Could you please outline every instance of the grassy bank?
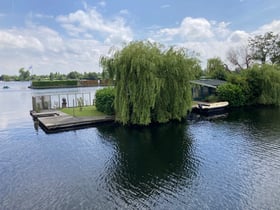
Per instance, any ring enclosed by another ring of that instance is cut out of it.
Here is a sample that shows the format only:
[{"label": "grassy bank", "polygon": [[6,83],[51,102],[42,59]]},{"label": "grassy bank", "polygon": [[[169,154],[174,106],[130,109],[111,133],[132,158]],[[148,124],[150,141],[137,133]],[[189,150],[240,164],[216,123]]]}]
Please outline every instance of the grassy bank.
[{"label": "grassy bank", "polygon": [[87,107],[82,107],[82,109],[79,108],[81,107],[71,108],[64,108],[59,111],[61,111],[72,116],[81,117],[88,117],[101,116],[105,116],[107,115],[101,112],[97,111],[95,106],[85,106]]}]

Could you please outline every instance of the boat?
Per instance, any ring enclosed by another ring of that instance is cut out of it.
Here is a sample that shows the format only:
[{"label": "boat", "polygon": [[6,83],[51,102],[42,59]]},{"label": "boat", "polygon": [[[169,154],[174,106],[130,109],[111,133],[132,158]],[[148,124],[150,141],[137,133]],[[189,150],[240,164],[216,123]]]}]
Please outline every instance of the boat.
[{"label": "boat", "polygon": [[229,104],[227,101],[225,101],[221,102],[210,103],[204,102],[200,102],[196,105],[193,108],[193,112],[199,114],[209,116],[207,115],[219,114],[225,112]]},{"label": "boat", "polygon": [[3,89],[9,89],[9,86],[5,86],[7,85],[3,86]]}]

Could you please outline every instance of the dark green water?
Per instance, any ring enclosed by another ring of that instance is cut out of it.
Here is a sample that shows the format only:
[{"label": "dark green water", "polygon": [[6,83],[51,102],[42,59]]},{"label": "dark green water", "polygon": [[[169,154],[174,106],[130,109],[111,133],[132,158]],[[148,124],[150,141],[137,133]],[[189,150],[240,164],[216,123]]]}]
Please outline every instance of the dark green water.
[{"label": "dark green water", "polygon": [[[46,92],[28,90],[25,83],[11,83],[8,91],[0,90],[0,209],[181,209],[280,209],[280,110],[276,108],[254,108],[232,112],[226,117],[213,120],[195,120],[182,123],[172,123],[146,128],[128,128],[112,125],[47,135],[40,128],[36,130],[28,112],[31,108],[31,96],[35,94],[42,94]],[[74,91],[85,91],[78,89]]]}]

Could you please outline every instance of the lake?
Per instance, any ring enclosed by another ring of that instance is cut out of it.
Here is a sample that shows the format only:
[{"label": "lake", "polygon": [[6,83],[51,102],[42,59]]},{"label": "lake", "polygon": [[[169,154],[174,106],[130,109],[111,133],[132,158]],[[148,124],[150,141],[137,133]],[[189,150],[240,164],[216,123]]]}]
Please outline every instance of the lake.
[{"label": "lake", "polygon": [[123,127],[112,124],[73,131],[50,134],[46,134],[34,124],[29,112],[32,107],[31,96],[44,94],[95,92],[97,88],[57,89],[53,90],[32,90],[27,88],[29,83],[12,82],[6,83],[11,89],[2,89],[4,82],[0,84],[0,209],[183,209],[280,209],[280,108],[249,108],[230,112],[227,116],[211,120],[207,119],[190,120],[182,123],[172,123],[146,128],[133,128]]}]

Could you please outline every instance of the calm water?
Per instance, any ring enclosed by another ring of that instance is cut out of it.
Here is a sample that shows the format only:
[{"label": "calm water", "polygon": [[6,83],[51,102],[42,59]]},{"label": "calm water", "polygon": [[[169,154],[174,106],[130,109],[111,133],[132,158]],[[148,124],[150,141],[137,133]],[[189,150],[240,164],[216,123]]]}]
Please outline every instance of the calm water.
[{"label": "calm water", "polygon": [[[280,209],[280,110],[273,108],[245,110],[231,113],[225,118],[213,120],[190,121],[180,124],[172,123],[156,127],[139,129],[126,128],[110,125],[80,130],[47,135],[39,127],[37,131],[29,114],[31,107],[31,96],[59,91],[64,93],[69,90],[28,90],[28,83],[7,83],[12,88],[8,90],[0,90],[0,209],[136,209]],[[95,92],[95,88],[89,89],[70,89],[73,91]]]}]

